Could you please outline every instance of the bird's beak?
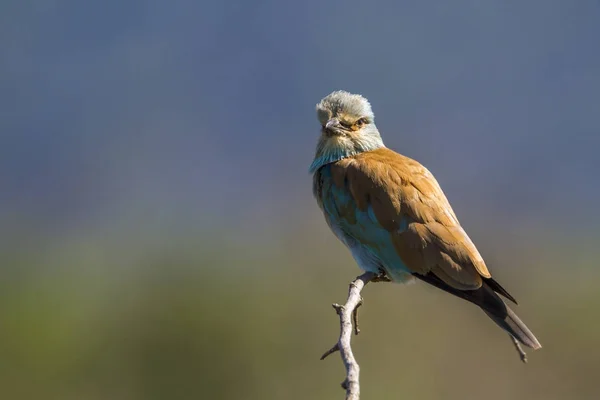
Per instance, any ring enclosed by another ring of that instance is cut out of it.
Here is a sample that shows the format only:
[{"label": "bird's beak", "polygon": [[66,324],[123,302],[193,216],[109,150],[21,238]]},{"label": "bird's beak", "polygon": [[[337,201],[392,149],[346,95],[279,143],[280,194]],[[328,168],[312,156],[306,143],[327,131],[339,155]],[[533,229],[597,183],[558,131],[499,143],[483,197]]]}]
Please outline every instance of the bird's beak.
[{"label": "bird's beak", "polygon": [[340,128],[341,126],[340,121],[336,118],[332,118],[326,123],[325,127],[327,130],[334,131]]},{"label": "bird's beak", "polygon": [[343,131],[343,127],[340,122],[337,118],[332,118],[326,123],[325,128],[325,132],[330,136],[339,135],[343,135],[344,133]]}]

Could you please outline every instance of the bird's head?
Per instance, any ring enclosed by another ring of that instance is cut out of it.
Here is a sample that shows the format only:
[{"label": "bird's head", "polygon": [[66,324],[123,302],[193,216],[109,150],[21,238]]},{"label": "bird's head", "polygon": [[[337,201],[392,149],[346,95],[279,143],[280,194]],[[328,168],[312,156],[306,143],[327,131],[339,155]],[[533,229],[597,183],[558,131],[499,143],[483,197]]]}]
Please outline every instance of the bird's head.
[{"label": "bird's head", "polygon": [[321,125],[321,132],[314,161],[310,171],[313,172],[321,166],[362,152],[384,147],[380,134],[374,122],[374,116],[369,101],[362,96],[344,91],[334,91],[319,102],[316,107],[318,119]]},{"label": "bird's head", "polygon": [[361,136],[371,134],[377,131],[374,122],[374,116],[369,101],[361,95],[349,93],[345,91],[335,91],[330,94],[321,100],[316,106],[318,119],[322,127],[322,135],[332,138],[342,137],[359,140]]}]

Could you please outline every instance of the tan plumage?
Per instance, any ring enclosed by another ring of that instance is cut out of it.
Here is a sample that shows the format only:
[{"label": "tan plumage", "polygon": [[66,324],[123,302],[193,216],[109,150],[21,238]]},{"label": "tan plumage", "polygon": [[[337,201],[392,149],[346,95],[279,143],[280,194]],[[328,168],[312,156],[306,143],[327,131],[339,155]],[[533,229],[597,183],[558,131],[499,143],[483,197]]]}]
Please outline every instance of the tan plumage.
[{"label": "tan plumage", "polygon": [[[482,277],[490,279],[491,275],[479,253],[461,226],[442,190],[431,173],[418,162],[386,148],[381,148],[337,161],[330,166],[334,184],[341,186],[346,182],[359,209],[365,211],[371,206],[380,225],[389,231],[396,250],[406,265],[414,272],[421,274],[432,272],[450,286],[463,290],[480,288],[482,284]],[[408,219],[408,227],[404,230],[399,229],[401,221]]]}]

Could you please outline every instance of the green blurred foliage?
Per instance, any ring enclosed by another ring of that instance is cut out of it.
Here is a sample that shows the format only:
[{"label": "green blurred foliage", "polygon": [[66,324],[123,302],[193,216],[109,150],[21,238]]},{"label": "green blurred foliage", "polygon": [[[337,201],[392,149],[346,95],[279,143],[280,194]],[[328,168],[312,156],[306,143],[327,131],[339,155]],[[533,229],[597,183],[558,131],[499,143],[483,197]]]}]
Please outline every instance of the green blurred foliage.
[{"label": "green blurred foliage", "polygon": [[[5,278],[0,291],[1,332],[0,337],[0,390],[4,399],[325,399],[344,398],[339,385],[345,374],[338,355],[319,362],[319,356],[338,338],[338,320],[329,304],[345,300],[348,282],[359,273],[349,255],[314,214],[315,218],[297,222],[295,231],[287,229],[289,221],[263,229],[271,234],[239,242],[230,231],[218,235],[186,234],[147,238],[141,235],[59,238],[35,255],[17,247],[4,251]],[[497,236],[475,228],[495,276],[521,301],[516,310],[541,340],[543,349],[529,354],[530,363],[522,366],[508,338],[475,307],[421,283],[404,286],[382,283],[368,285],[364,292],[365,304],[361,314],[362,333],[352,341],[360,365],[363,398],[474,399],[597,399],[597,379],[600,297],[594,247],[579,240],[537,235],[529,231],[516,232],[500,247]]]}]

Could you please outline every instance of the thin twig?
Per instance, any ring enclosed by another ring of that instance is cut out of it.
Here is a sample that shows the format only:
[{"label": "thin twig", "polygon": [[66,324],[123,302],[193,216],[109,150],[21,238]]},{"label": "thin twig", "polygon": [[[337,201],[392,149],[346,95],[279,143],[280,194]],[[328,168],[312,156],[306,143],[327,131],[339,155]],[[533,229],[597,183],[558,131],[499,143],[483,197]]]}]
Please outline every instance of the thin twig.
[{"label": "thin twig", "polygon": [[321,361],[334,352],[339,351],[346,370],[346,378],[342,384],[342,388],[346,389],[346,400],[358,400],[360,396],[359,373],[359,366],[353,354],[351,347],[351,340],[353,328],[353,321],[355,326],[355,334],[359,333],[357,318],[357,310],[363,302],[360,294],[365,285],[371,281],[385,281],[384,277],[371,272],[367,272],[357,277],[349,286],[349,291],[347,300],[344,305],[332,304],[340,318],[340,335],[337,343],[321,357]]},{"label": "thin twig", "polygon": [[527,356],[517,339],[511,335],[509,335],[518,353],[520,358],[523,363],[527,363]]},{"label": "thin twig", "polygon": [[332,347],[332,348],[327,351],[321,356],[320,360],[323,360],[330,355],[338,351],[339,351],[339,347],[337,343]]}]

